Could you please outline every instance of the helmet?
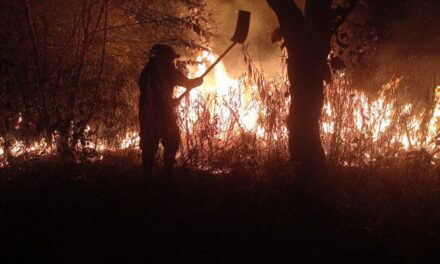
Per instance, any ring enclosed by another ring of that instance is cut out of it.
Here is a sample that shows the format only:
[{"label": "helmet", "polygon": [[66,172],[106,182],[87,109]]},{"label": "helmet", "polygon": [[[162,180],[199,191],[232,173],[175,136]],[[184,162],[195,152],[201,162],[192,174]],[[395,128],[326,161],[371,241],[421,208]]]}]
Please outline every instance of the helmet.
[{"label": "helmet", "polygon": [[165,44],[154,44],[150,52],[150,56],[165,57],[171,58],[172,59],[176,59],[180,57],[180,55],[176,53],[174,49],[170,46]]}]

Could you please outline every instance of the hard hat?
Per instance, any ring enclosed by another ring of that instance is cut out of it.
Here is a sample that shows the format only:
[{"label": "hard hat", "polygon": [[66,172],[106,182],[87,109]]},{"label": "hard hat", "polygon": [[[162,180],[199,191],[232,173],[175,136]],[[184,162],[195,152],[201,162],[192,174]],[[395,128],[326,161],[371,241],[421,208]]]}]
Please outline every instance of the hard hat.
[{"label": "hard hat", "polygon": [[163,56],[169,57],[173,59],[176,59],[180,57],[180,55],[175,52],[174,48],[169,45],[165,44],[154,44],[152,48],[151,49],[151,55],[154,56],[162,57]]}]

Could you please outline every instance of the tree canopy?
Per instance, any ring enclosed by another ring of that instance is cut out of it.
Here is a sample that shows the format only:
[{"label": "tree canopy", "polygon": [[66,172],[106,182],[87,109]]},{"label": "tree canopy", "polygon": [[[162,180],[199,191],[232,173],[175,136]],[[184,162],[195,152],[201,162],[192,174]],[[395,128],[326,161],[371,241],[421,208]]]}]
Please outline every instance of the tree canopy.
[{"label": "tree canopy", "polygon": [[[167,43],[179,48],[185,53],[195,52],[207,48],[213,28],[212,16],[202,0],[143,1],[133,0],[101,0],[63,1],[45,0],[41,1],[27,0],[14,1],[6,0],[0,3],[0,60],[1,64],[0,97],[0,134],[6,138],[8,133],[14,132],[14,137],[18,137],[22,134],[43,135],[50,139],[54,135],[60,151],[68,153],[75,148],[84,136],[84,132],[89,125],[104,138],[107,133],[115,134],[127,128],[136,126],[137,87],[136,82],[141,64],[146,62],[151,44],[158,42]],[[19,115],[23,116],[19,131],[14,131],[15,123]]]}]

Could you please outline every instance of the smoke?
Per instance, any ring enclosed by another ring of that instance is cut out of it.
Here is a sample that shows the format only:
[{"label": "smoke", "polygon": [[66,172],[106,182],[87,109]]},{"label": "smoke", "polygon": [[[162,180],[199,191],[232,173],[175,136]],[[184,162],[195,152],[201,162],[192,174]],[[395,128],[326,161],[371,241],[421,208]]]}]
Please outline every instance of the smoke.
[{"label": "smoke", "polygon": [[[428,79],[437,72],[440,80],[439,56],[440,52],[440,22],[438,0],[428,0],[422,5],[417,0],[411,0],[383,2],[378,0],[367,0],[366,4],[376,7],[372,22],[381,25],[387,25],[389,34],[379,41],[372,54],[374,72],[368,75],[368,79],[361,82],[366,86],[361,88],[374,89],[379,87],[397,75],[405,75],[407,79]],[[209,8],[214,11],[218,29],[218,34],[214,37],[212,45],[213,53],[220,54],[231,44],[230,40],[235,30],[238,12],[240,9],[252,12],[249,35],[246,43],[249,47],[250,54],[255,63],[263,67],[265,75],[269,77],[281,74],[281,54],[280,43],[271,43],[270,37],[272,33],[279,25],[277,18],[265,0],[207,0]],[[240,47],[236,47],[225,57],[224,62],[230,76],[236,78],[242,73],[247,71],[247,67],[242,59]],[[303,10],[305,0],[296,0],[299,7]],[[419,86],[416,82],[411,86]],[[351,38],[361,38],[355,35]],[[359,16],[365,17],[366,13]],[[359,77],[366,75],[361,73]]]},{"label": "smoke", "polygon": [[[280,43],[271,43],[271,33],[279,26],[278,21],[274,13],[270,8],[265,0],[208,0],[208,6],[214,13],[218,28],[218,35],[214,38],[212,47],[215,54],[220,54],[231,44],[230,40],[235,30],[239,10],[251,11],[251,21],[249,34],[246,43],[249,47],[249,52],[251,57],[258,66],[262,66],[266,76],[275,76],[281,74],[281,59],[282,53],[280,47]],[[244,63],[242,58],[241,49],[236,47],[225,57],[224,62],[229,75],[236,78],[242,73],[247,71],[247,67]],[[299,0],[300,3],[305,0]],[[304,4],[299,3],[301,7]]]},{"label": "smoke", "polygon": [[440,18],[438,15],[440,11],[440,7],[437,0],[427,0],[423,2],[407,0],[404,4],[396,1],[389,5],[387,10],[383,8],[383,4],[374,10],[376,17],[379,17],[378,22],[383,23],[386,34],[386,36],[379,40],[372,58],[372,65],[374,70],[370,76],[369,81],[365,83],[371,89],[377,89],[392,78],[403,76],[404,85],[408,90],[408,97],[418,96],[422,94],[426,94],[426,89],[431,89],[440,83]]}]

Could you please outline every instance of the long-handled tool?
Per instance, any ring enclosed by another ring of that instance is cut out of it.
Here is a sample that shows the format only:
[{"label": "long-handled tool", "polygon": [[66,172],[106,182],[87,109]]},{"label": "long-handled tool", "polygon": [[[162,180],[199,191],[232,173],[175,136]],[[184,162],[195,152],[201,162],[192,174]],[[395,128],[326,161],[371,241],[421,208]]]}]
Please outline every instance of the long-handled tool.
[{"label": "long-handled tool", "polygon": [[[235,32],[231,40],[233,42],[218,58],[200,77],[202,78],[206,76],[226,55],[235,45],[239,43],[242,44],[244,43],[247,37],[249,30],[251,13],[247,11],[239,10],[239,12],[237,24]],[[182,99],[189,93],[191,89],[187,89],[182,95],[177,98],[178,103],[181,99]]]}]

